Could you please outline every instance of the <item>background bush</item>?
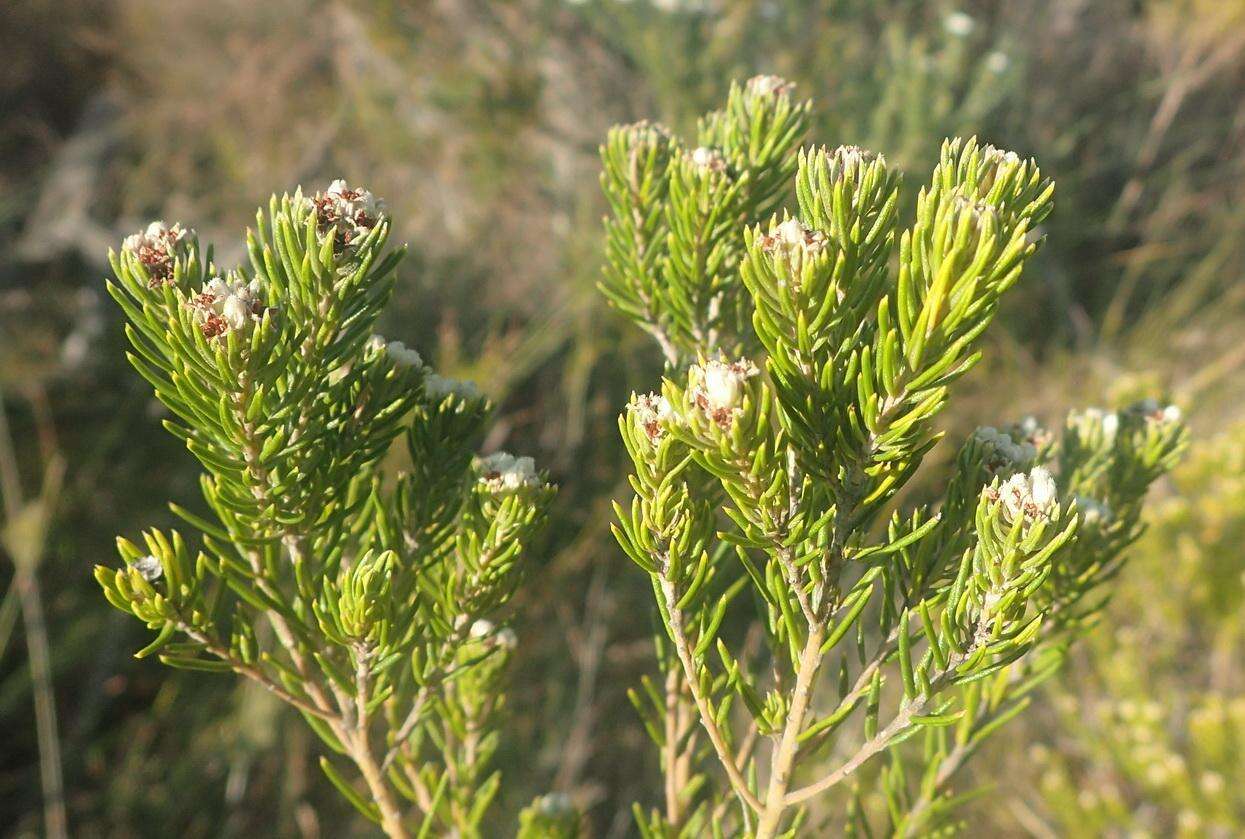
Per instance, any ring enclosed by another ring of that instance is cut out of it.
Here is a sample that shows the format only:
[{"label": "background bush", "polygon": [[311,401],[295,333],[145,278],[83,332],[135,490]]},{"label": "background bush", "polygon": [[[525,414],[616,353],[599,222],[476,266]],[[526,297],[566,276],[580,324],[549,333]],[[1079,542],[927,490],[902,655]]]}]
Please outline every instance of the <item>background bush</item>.
[{"label": "background bush", "polygon": [[[774,71],[819,101],[809,136],[826,144],[852,143],[884,149],[912,200],[942,136],[968,133],[1037,158],[1059,186],[1047,244],[1003,313],[986,363],[967,380],[951,429],[994,415],[1003,423],[1030,412],[1054,422],[1068,406],[1166,389],[1188,412],[1198,444],[1121,588],[1111,619],[1029,721],[1001,733],[977,775],[1010,779],[967,818],[1017,835],[1067,835],[1067,830],[1240,831],[1242,802],[1207,792],[1206,772],[1240,785],[1206,747],[1242,737],[1240,672],[1214,662],[1239,620],[1241,491],[1226,477],[1241,448],[1245,309],[1245,4],[1238,0],[1015,0],[1011,2],[660,0],[545,1],[183,0],[22,0],[0,18],[0,114],[0,391],[15,447],[5,501],[38,499],[58,461],[67,464],[59,491],[35,515],[6,512],[0,617],[0,715],[9,744],[0,758],[0,830],[38,835],[44,818],[34,698],[54,699],[68,819],[74,836],[243,836],[276,825],[280,835],[367,835],[314,770],[315,749],[298,721],[247,686],[128,659],[142,633],[98,598],[89,570],[136,521],[172,524],[159,499],[196,500],[193,464],[164,433],[147,387],[123,368],[119,321],[101,291],[105,249],[150,217],[187,222],[208,239],[233,242],[255,204],[291,183],[365,182],[387,198],[411,248],[383,333],[415,347],[445,373],[477,379],[501,407],[488,445],[533,452],[562,486],[533,582],[520,594],[515,696],[499,762],[509,781],[497,818],[505,825],[535,793],[557,788],[587,809],[594,836],[629,836],[631,800],[655,801],[648,750],[624,693],[650,665],[647,594],[606,532],[608,499],[623,492],[614,418],[630,390],[656,378],[658,353],[606,309],[594,288],[602,257],[596,148],[611,123],[655,116],[680,129],[723,97],[730,78]],[[15,556],[34,555],[51,659],[47,679],[34,667]],[[1115,739],[1148,730],[1156,752],[1137,766],[1119,758]],[[1047,749],[1043,760],[1017,759],[1034,739]],[[1092,710],[1117,724],[1077,726]],[[1163,699],[1157,719],[1141,694]]]}]

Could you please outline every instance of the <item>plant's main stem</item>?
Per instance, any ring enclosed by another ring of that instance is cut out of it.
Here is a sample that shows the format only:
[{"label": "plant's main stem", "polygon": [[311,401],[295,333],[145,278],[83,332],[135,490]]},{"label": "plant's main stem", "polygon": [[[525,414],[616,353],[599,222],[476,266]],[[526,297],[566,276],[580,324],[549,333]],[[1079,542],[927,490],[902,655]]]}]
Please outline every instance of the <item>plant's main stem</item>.
[{"label": "plant's main stem", "polygon": [[775,749],[767,792],[756,830],[756,839],[771,839],[777,832],[787,805],[786,796],[799,746],[799,739],[812,696],[814,683],[822,661],[821,646],[825,638],[825,630],[819,625],[812,625],[801,653],[790,708],[781,738]]},{"label": "plant's main stem", "polygon": [[700,689],[691,650],[684,632],[681,612],[678,608],[678,596],[671,581],[662,576],[661,585],[669,614],[674,646],[680,660],[689,689],[696,704],[702,724],[729,779],[736,793],[749,809],[755,812],[762,811],[762,803],[752,791],[738,766],[722,732],[719,727],[707,698]]}]

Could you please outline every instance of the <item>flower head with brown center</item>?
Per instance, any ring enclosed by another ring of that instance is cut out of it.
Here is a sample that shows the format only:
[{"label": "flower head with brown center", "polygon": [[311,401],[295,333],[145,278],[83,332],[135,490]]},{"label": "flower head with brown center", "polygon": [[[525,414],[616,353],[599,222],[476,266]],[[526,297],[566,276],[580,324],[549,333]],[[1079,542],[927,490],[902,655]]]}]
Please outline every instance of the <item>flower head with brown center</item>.
[{"label": "flower head with brown center", "polygon": [[365,238],[376,224],[384,210],[383,202],[366,189],[350,187],[345,180],[337,179],[324,191],[307,200],[315,216],[318,230],[321,235],[333,235],[337,246],[342,249],[348,248]]},{"label": "flower head with brown center", "polygon": [[231,332],[246,332],[261,319],[267,308],[260,299],[260,285],[256,279],[247,284],[240,279],[228,280],[216,277],[204,285],[200,292],[192,296],[188,302],[205,337],[212,338],[223,336]]},{"label": "flower head with brown center", "polygon": [[166,226],[163,221],[152,221],[144,231],[125,238],[122,248],[132,254],[147,270],[149,287],[154,288],[172,283],[174,275],[175,258],[183,253],[188,239],[194,235],[192,231],[186,230],[176,223],[170,227]]},{"label": "flower head with brown center", "polygon": [[694,365],[689,371],[689,381],[693,403],[709,419],[724,430],[729,429],[733,421],[742,411],[746,382],[759,373],[757,366],[747,359],[741,359],[730,362],[715,359],[706,362],[702,365]]}]

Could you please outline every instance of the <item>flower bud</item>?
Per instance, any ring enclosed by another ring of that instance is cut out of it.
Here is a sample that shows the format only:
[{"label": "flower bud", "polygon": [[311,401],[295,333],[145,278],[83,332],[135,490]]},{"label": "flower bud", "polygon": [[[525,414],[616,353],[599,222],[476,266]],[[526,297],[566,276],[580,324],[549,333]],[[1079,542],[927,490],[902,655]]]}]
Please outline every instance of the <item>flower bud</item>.
[{"label": "flower bud", "polygon": [[674,416],[670,403],[664,396],[654,393],[634,395],[627,406],[627,410],[635,419],[637,423],[651,442],[657,443],[665,436],[667,425]]},{"label": "flower bud", "polygon": [[141,577],[149,583],[153,583],[163,576],[163,567],[159,559],[151,555],[146,555],[136,560],[132,563],[131,567],[138,572]]},{"label": "flower bud", "polygon": [[736,416],[741,413],[746,381],[760,372],[754,363],[746,359],[740,359],[730,363],[715,358],[702,365],[694,365],[689,372],[689,382],[694,403],[706,416],[724,430],[729,428]]},{"label": "flower bud", "polygon": [[702,145],[689,153],[687,158],[694,168],[705,174],[718,174],[725,173],[727,169],[727,163],[725,159],[717,150]]},{"label": "flower bud", "polygon": [[351,188],[342,178],[333,181],[327,189],[306,200],[307,206],[315,215],[318,232],[322,236],[333,235],[338,247],[344,249],[356,244],[368,235],[384,212],[384,203],[364,188]]},{"label": "flower bud", "polygon": [[478,387],[474,382],[450,378],[429,372],[425,378],[424,383],[425,392],[431,401],[438,403],[448,397],[453,396],[465,401],[481,400],[482,395]]},{"label": "flower bud", "polygon": [[123,250],[132,254],[146,268],[149,278],[149,287],[154,288],[171,283],[174,276],[174,265],[177,257],[184,254],[189,240],[194,237],[194,231],[183,229],[179,223],[167,228],[163,221],[152,221],[143,232],[134,234],[125,239],[122,246]]},{"label": "flower bud", "polygon": [[746,93],[753,96],[764,97],[781,97],[788,96],[795,91],[795,84],[775,75],[759,75],[747,80],[745,87]]},{"label": "flower bud", "polygon": [[208,281],[197,294],[191,297],[188,302],[194,313],[196,321],[205,337],[212,338],[219,337],[231,332],[246,333],[261,319],[267,308],[259,298],[260,286],[256,279],[247,284],[240,279],[228,280],[216,277]]},{"label": "flower bud", "polygon": [[761,236],[760,245],[764,252],[785,262],[790,276],[798,278],[805,263],[815,258],[826,250],[827,239],[824,233],[805,227],[798,219],[791,217],[778,224],[771,223],[770,233]]},{"label": "flower bud", "polygon": [[1035,466],[1028,474],[1016,473],[1001,485],[988,487],[985,491],[989,500],[1001,505],[1004,519],[1007,523],[1028,522],[1052,518],[1058,511],[1058,502],[1055,483],[1049,472],[1041,466]]},{"label": "flower bud", "polygon": [[532,457],[517,457],[505,452],[498,452],[481,459],[478,464],[479,480],[490,492],[497,494],[510,493],[525,488],[542,486],[543,482],[535,467]]}]

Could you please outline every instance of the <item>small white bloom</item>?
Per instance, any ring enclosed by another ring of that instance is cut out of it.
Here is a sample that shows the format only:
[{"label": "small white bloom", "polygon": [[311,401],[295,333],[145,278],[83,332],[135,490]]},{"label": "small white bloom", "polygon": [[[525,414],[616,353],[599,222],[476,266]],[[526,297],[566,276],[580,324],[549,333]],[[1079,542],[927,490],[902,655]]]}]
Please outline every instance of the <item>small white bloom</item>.
[{"label": "small white bloom", "polygon": [[998,50],[994,50],[987,55],[985,61],[986,68],[992,73],[998,75],[1004,73],[1010,65],[1010,58],[1005,52]]},{"label": "small white bloom", "polygon": [[760,243],[765,252],[776,255],[786,260],[792,269],[797,274],[805,259],[814,257],[825,249],[827,240],[824,233],[806,227],[796,218],[792,217],[771,228],[770,232],[762,237]]},{"label": "small white bloom", "polygon": [[1083,495],[1076,495],[1075,500],[1077,508],[1081,515],[1082,521],[1088,524],[1107,524],[1113,519],[1113,513],[1108,503]]},{"label": "small white bloom", "polygon": [[397,364],[404,367],[417,369],[422,367],[422,359],[418,352],[405,346],[401,341],[389,341],[385,346],[386,352],[394,361]]},{"label": "small white bloom", "polygon": [[747,93],[756,96],[788,96],[794,91],[795,85],[779,76],[773,75],[759,75],[747,80],[745,88]]},{"label": "small white bloom", "polygon": [[344,179],[335,179],[326,190],[306,200],[306,205],[314,212],[321,235],[333,234],[341,247],[348,247],[364,238],[376,224],[384,210],[384,203],[365,188],[351,188]]},{"label": "small white bloom", "polygon": [[732,421],[741,410],[745,384],[748,379],[758,374],[759,370],[750,360],[742,359],[729,363],[715,358],[702,365],[694,365],[689,372],[689,381],[692,387],[692,396],[697,407],[723,429],[729,428]]},{"label": "small white bloom", "polygon": [[625,126],[622,130],[626,132],[630,145],[638,147],[666,147],[670,145],[673,139],[672,131],[663,124],[646,120],[642,120]]},{"label": "small white bloom", "polygon": [[365,343],[365,351],[371,353],[378,353],[385,350],[387,342],[385,338],[379,334],[372,334]]},{"label": "small white bloom", "polygon": [[692,164],[701,171],[717,173],[725,172],[727,167],[725,158],[714,149],[702,145],[690,153],[689,158]]},{"label": "small white bloom", "polygon": [[984,453],[982,462],[990,476],[999,475],[1010,472],[1017,468],[1025,468],[1036,459],[1037,451],[1031,443],[1014,441],[1010,434],[1000,432],[992,426],[977,428],[972,436]]},{"label": "small white bloom", "polygon": [[135,560],[132,566],[146,582],[152,583],[161,578],[163,574],[163,568],[161,562],[154,556],[148,555]]},{"label": "small white bloom", "polygon": [[636,417],[638,422],[650,441],[656,442],[666,434],[666,425],[673,417],[673,412],[669,402],[664,396],[654,393],[634,395],[627,406],[627,410]]},{"label": "small white bloom", "polygon": [[972,33],[976,26],[976,22],[972,16],[960,11],[956,11],[949,14],[945,17],[943,23],[945,28],[948,33],[956,37],[966,37]]},{"label": "small white bloom", "polygon": [[1130,406],[1127,410],[1128,413],[1143,417],[1148,421],[1160,424],[1169,424],[1178,422],[1183,414],[1177,405],[1163,405],[1153,398],[1147,398]]},{"label": "small white bloom", "polygon": [[428,373],[424,380],[425,393],[434,401],[439,402],[448,396],[453,395],[464,400],[475,400],[481,398],[481,393],[475,382],[444,377],[434,373]]},{"label": "small white bloom", "polygon": [[1005,520],[1011,523],[1024,519],[1049,518],[1057,509],[1056,486],[1050,474],[1044,467],[1036,466],[1028,474],[1018,473],[1012,476],[996,490],[988,487],[986,491],[1002,504]]},{"label": "small white bloom", "polygon": [[489,636],[494,632],[495,626],[491,621],[482,618],[476,620],[472,625],[469,631],[470,637],[476,639],[484,638]]},{"label": "small white bloom", "polygon": [[506,627],[497,632],[495,640],[497,645],[501,648],[507,650],[512,650],[516,648],[518,640],[516,634],[513,629]]},{"label": "small white bloom", "polygon": [[1223,776],[1217,772],[1211,771],[1207,771],[1202,773],[1199,779],[1199,785],[1203,793],[1209,796],[1216,796],[1224,790],[1226,785]]},{"label": "small white bloom", "polygon": [[260,287],[257,279],[247,283],[239,279],[231,281],[216,277],[209,280],[197,294],[187,301],[194,311],[196,319],[204,335],[209,338],[221,336],[229,332],[241,332],[247,330],[262,317],[266,309],[259,297]]},{"label": "small white bloom", "polygon": [[538,808],[543,815],[551,817],[559,817],[572,812],[572,804],[568,795],[559,791],[542,796],[539,800]]},{"label": "small white bloom", "polygon": [[177,223],[168,228],[163,221],[152,221],[144,231],[127,237],[123,242],[122,249],[132,254],[147,270],[149,277],[149,285],[154,288],[172,281],[174,273],[174,263],[176,256],[180,254],[188,236],[193,236],[193,231],[185,230]]},{"label": "small white bloom", "polygon": [[480,480],[491,492],[498,493],[512,492],[525,487],[539,486],[542,482],[531,457],[517,457],[505,452],[497,452],[480,460],[479,464]]}]

